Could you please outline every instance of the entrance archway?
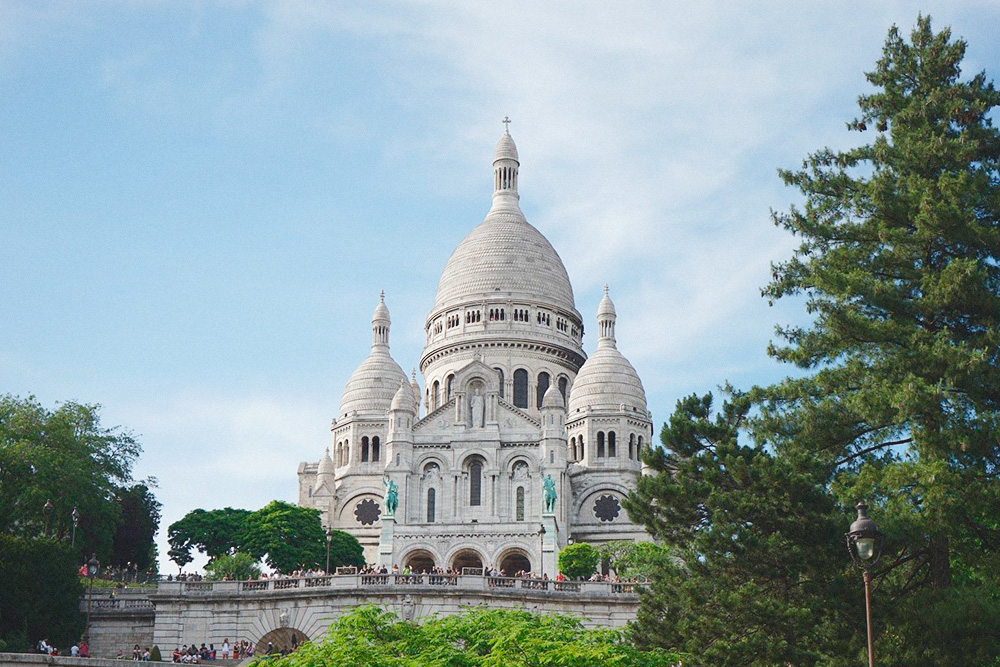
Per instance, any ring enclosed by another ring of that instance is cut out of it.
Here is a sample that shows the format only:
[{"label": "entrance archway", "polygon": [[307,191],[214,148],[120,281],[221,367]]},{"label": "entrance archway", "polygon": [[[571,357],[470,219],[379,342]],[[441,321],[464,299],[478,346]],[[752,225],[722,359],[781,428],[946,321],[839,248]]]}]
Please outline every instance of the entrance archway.
[{"label": "entrance archway", "polygon": [[[274,653],[290,652],[305,642],[309,641],[306,635],[302,631],[291,628],[277,628],[264,635],[257,643],[257,653],[264,654],[270,651]],[[269,642],[272,646],[268,649]]]},{"label": "entrance archway", "polygon": [[435,561],[433,555],[429,552],[425,550],[417,550],[408,554],[404,562],[404,567],[409,567],[411,573],[415,574],[430,573],[435,565]]},{"label": "entrance archway", "polygon": [[514,576],[519,572],[532,572],[531,563],[526,553],[518,549],[516,550],[511,550],[501,557],[499,567],[508,576]]},{"label": "entrance archway", "polygon": [[466,549],[455,554],[452,560],[451,568],[457,571],[461,574],[482,574],[483,568],[483,560],[479,553],[471,549]]}]

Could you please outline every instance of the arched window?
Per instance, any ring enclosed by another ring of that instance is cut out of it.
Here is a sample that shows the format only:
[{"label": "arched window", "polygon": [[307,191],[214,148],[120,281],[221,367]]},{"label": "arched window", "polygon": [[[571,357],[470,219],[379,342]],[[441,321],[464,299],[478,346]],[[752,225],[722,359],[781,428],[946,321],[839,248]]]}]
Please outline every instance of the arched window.
[{"label": "arched window", "polygon": [[344,465],[348,465],[350,462],[350,449],[349,440],[345,439],[344,444]]},{"label": "arched window", "polygon": [[447,376],[446,385],[446,401],[451,399],[452,395],[454,380],[454,374]]},{"label": "arched window", "polygon": [[558,387],[561,394],[564,402],[566,401],[567,397],[568,380],[565,376],[561,376],[558,381]]},{"label": "arched window", "polygon": [[635,433],[631,433],[629,438],[629,442],[628,455],[629,459],[635,459]]},{"label": "arched window", "polygon": [[469,472],[469,483],[470,499],[469,497],[470,506],[481,506],[482,474],[482,464],[478,461],[474,461],[470,467]]},{"label": "arched window", "polygon": [[433,402],[430,411],[437,409],[440,395],[440,385],[439,381],[435,380],[432,386],[432,398]]},{"label": "arched window", "polygon": [[436,491],[433,487],[427,490],[427,522],[431,523],[435,522],[436,498]]},{"label": "arched window", "polygon": [[549,449],[549,458],[550,464],[554,464],[554,450]]},{"label": "arched window", "polygon": [[612,431],[608,433],[608,456],[612,458],[617,458],[616,443],[616,432]]},{"label": "arched window", "polygon": [[524,521],[525,499],[525,491],[523,486],[518,486],[516,492],[516,521]]},{"label": "arched window", "polygon": [[380,439],[377,435],[372,438],[371,453],[371,461],[376,462],[380,462]]},{"label": "arched window", "polygon": [[369,462],[369,439],[367,436],[363,436],[361,444],[361,462]]},{"label": "arched window", "polygon": [[605,457],[605,436],[604,432],[600,431],[597,434],[597,452],[596,454],[597,458],[601,458]]},{"label": "arched window", "polygon": [[570,439],[570,461],[577,461],[576,453],[576,449],[577,445],[575,436]]},{"label": "arched window", "polygon": [[504,390],[505,392],[504,383],[505,385],[504,379],[504,375],[503,370],[499,368],[493,369],[498,373],[499,379],[499,397],[504,399]]},{"label": "arched window", "polygon": [[641,458],[641,454],[643,446],[643,436],[639,434],[637,444],[637,458]]},{"label": "arched window", "polygon": [[583,460],[585,451],[584,442],[584,436],[580,434],[578,442],[578,451],[577,460]]},{"label": "arched window", "polygon": [[342,441],[337,443],[335,450],[335,462],[338,467],[343,465],[343,445]]},{"label": "arched window", "polygon": [[528,406],[528,374],[526,370],[522,369],[516,369],[513,375],[513,402],[516,407],[526,409]]},{"label": "arched window", "polygon": [[537,407],[540,409],[542,405],[543,398],[545,393],[549,387],[550,381],[550,375],[546,372],[542,372],[538,374],[537,383]]}]

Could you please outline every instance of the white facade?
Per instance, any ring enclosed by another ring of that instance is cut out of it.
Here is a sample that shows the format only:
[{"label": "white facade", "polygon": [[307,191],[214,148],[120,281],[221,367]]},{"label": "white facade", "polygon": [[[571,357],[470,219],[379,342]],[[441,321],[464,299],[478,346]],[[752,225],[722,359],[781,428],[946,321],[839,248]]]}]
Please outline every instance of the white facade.
[{"label": "white facade", "polygon": [[[525,220],[517,201],[518,156],[513,140],[505,130],[495,151],[493,203],[487,217],[456,247],[441,276],[434,305],[425,323],[426,343],[419,365],[425,388],[406,376],[389,352],[390,315],[382,297],[374,312],[372,350],[348,381],[332,430],[332,445],[319,462],[299,464],[299,504],[322,510],[324,524],[356,535],[370,561],[416,569],[498,566],[511,575],[522,569],[555,576],[556,552],[571,540],[595,543],[619,539],[649,539],[641,528],[631,523],[620,504],[641,471],[639,452],[650,443],[652,424],[640,378],[615,346],[615,310],[606,290],[598,311],[598,348],[588,360],[582,346],[584,328],[565,267],[548,240]],[[543,482],[548,475],[555,482],[556,499],[553,511],[545,511]],[[398,490],[398,508],[390,513],[385,498],[390,481]]]}]

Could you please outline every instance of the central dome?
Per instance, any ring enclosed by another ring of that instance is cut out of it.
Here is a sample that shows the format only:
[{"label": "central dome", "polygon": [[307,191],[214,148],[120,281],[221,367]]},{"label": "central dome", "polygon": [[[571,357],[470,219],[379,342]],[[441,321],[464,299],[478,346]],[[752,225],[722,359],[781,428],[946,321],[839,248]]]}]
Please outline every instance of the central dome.
[{"label": "central dome", "polygon": [[484,221],[470,232],[452,254],[442,274],[437,291],[434,310],[438,311],[461,304],[509,296],[527,298],[569,312],[575,312],[573,292],[567,272],[558,254],[546,238],[519,213],[491,211]]},{"label": "central dome", "polygon": [[525,299],[570,313],[576,313],[572,287],[566,270],[558,254],[546,238],[525,219],[518,205],[517,183],[519,162],[516,146],[506,130],[498,142],[494,157],[494,186],[493,205],[485,220],[470,232],[451,255],[439,282],[434,309],[435,314],[458,305],[510,297]]}]

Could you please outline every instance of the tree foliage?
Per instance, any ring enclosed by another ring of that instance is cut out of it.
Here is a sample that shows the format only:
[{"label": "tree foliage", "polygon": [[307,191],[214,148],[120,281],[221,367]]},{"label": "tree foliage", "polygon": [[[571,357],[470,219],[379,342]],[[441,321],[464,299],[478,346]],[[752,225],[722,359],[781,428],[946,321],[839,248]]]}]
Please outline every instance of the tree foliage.
[{"label": "tree foliage", "polygon": [[46,636],[54,645],[67,646],[78,639],[84,627],[84,619],[79,610],[79,602],[84,590],[78,578],[75,552],[67,542],[38,538],[25,538],[0,533],[0,639],[11,651],[24,651]]},{"label": "tree foliage", "polygon": [[79,559],[94,552],[105,562],[110,554],[114,535],[121,520],[121,509],[115,501],[120,489],[130,483],[132,467],[141,450],[132,435],[118,427],[105,428],[100,425],[99,406],[67,402],[51,411],[43,407],[32,397],[25,399],[6,395],[0,397],[0,532],[29,537],[42,536],[46,523],[43,508],[50,499],[53,507],[49,520],[49,534],[59,539],[69,539],[72,531],[72,511],[76,507],[81,517],[76,537]]},{"label": "tree foliage", "polygon": [[349,566],[362,567],[366,565],[363,548],[355,537],[343,531],[335,530],[330,532],[330,568],[332,572],[339,567]]},{"label": "tree foliage", "polygon": [[264,558],[271,567],[279,571],[287,572],[302,568],[325,567],[325,537],[318,510],[294,505],[280,501],[273,501],[265,507],[249,515],[244,522],[241,537],[242,549],[259,558]]},{"label": "tree foliage", "polygon": [[225,554],[218,556],[206,565],[206,578],[210,580],[221,580],[225,579],[238,580],[256,579],[262,573],[258,563],[259,559],[249,554],[237,551],[231,554]]},{"label": "tree foliage", "polygon": [[157,567],[154,537],[158,529],[161,505],[155,498],[150,488],[156,484],[154,479],[119,490],[116,500],[121,510],[121,521],[114,534],[110,559],[110,564],[116,567],[123,568],[131,564],[141,571]]},{"label": "tree foliage", "polygon": [[578,579],[582,577],[588,577],[595,572],[601,555],[598,549],[589,543],[580,542],[565,546],[558,554],[558,569],[566,576],[571,579]]},{"label": "tree foliage", "polygon": [[400,621],[394,614],[372,606],[364,606],[342,617],[332,625],[326,638],[320,642],[307,643],[289,656],[272,659],[276,667],[302,667],[318,665],[350,665],[358,667],[522,667],[545,665],[549,667],[591,667],[595,665],[607,665],[611,667],[663,667],[676,665],[679,657],[660,650],[642,651],[635,649],[618,630],[585,630],[578,619],[562,616],[539,615],[520,610],[477,609],[458,615],[432,618],[421,624]]},{"label": "tree foliage", "polygon": [[762,291],[767,298],[802,297],[812,320],[809,325],[780,328],[771,355],[798,368],[796,377],[743,393],[727,389],[728,401],[715,407],[710,396],[683,399],[662,434],[664,449],[648,453],[647,463],[659,474],[643,478],[626,508],[682,560],[664,564],[651,590],[643,596],[636,637],[652,645],[675,645],[696,655],[691,665],[847,665],[863,660],[865,645],[861,576],[850,566],[842,535],[853,518],[853,504],[864,498],[886,537],[884,555],[874,575],[876,651],[879,665],[969,665],[1000,654],[1000,636],[977,622],[995,618],[1000,591],[1000,213],[1000,136],[991,121],[1000,96],[982,73],[963,80],[960,73],[966,45],[921,16],[908,41],[893,27],[870,81],[876,90],[859,98],[860,115],[847,126],[872,140],[847,151],[821,150],[807,157],[801,170],[779,172],[786,183],[801,190],[806,204],[775,215],[775,223],[802,239],[793,258],[774,266],[774,281]]},{"label": "tree foliage", "polygon": [[214,510],[194,509],[179,520],[170,525],[168,529],[169,557],[181,568],[193,559],[191,552],[193,548],[205,554],[212,560],[222,555],[235,553],[242,546],[241,542],[244,523],[251,512],[248,510],[227,508]]}]

